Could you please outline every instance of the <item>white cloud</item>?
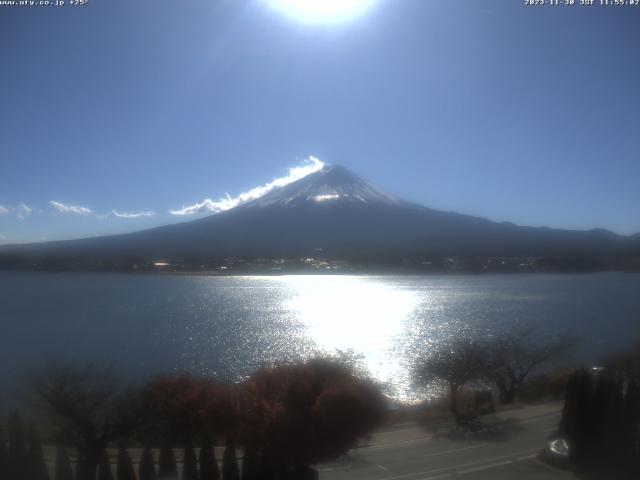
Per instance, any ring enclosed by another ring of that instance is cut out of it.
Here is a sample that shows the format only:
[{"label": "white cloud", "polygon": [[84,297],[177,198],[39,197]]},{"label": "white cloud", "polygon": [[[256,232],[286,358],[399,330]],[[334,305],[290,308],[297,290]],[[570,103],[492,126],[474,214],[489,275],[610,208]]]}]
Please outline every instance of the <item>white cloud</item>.
[{"label": "white cloud", "polygon": [[264,185],[255,187],[232,198],[229,194],[217,200],[206,199],[201,202],[175,210],[170,210],[170,214],[181,216],[197,214],[197,213],[210,212],[217,213],[231,209],[239,205],[258,198],[268,193],[277,188],[283,187],[323,168],[325,164],[317,158],[311,156],[301,165],[290,168],[286,176],[278,178]]},{"label": "white cloud", "polygon": [[[105,214],[98,214],[88,207],[73,205],[67,205],[57,201],[49,201],[50,207],[54,210],[54,214],[69,214],[94,217],[102,220],[107,219],[112,217],[126,219],[132,219],[144,217],[151,217],[156,215],[154,211],[121,212],[114,210]],[[19,219],[24,219],[34,212],[32,208],[25,204],[21,204],[15,207],[0,205],[0,215],[14,214]],[[43,213],[41,209],[35,209],[36,212]]]},{"label": "white cloud", "polygon": [[29,216],[33,212],[32,208],[25,204],[21,204],[16,207],[0,205],[0,215],[11,214],[13,211],[18,219],[23,219]]},{"label": "white cloud", "polygon": [[115,217],[120,218],[130,219],[144,217],[151,217],[155,215],[155,212],[151,211],[131,212],[132,213],[126,212],[119,212],[115,210],[112,210],[112,213]]},{"label": "white cloud", "polygon": [[32,209],[27,205],[25,204],[21,204],[15,208],[16,214],[19,219],[23,219],[30,215],[32,213]]},{"label": "white cloud", "polygon": [[66,213],[82,215],[88,215],[92,213],[92,210],[86,207],[80,206],[66,205],[62,203],[55,201],[50,201],[49,204],[59,213]]},{"label": "white cloud", "polygon": [[131,219],[143,217],[151,217],[155,215],[155,212],[151,211],[127,212],[120,212],[116,210],[111,210],[111,212],[103,214],[99,214],[87,207],[72,205],[68,205],[55,201],[50,201],[49,203],[56,213],[67,214],[73,214],[85,216],[91,216],[103,220],[107,219],[111,217],[126,219]]}]

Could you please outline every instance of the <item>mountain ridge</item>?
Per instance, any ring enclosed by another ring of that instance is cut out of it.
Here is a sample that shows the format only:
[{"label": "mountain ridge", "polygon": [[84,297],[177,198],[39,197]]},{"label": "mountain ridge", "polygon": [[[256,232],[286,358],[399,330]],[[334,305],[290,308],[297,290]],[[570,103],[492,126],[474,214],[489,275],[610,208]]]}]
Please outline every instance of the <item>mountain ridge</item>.
[{"label": "mountain ridge", "polygon": [[283,187],[274,190],[256,199],[238,206],[248,208],[255,206],[263,206],[278,204],[283,206],[306,201],[323,202],[341,201],[380,204],[396,205],[409,203],[374,186],[369,182],[358,176],[346,168],[339,165],[325,165],[323,168]]},{"label": "mountain ridge", "polygon": [[193,257],[290,258],[319,254],[340,258],[350,258],[356,256],[428,257],[440,256],[569,257],[640,256],[640,235],[622,236],[604,229],[595,229],[587,231],[521,226],[506,222],[494,222],[480,217],[437,210],[401,199],[376,187],[344,167],[332,165],[226,211],[198,219],[125,234],[34,244],[2,246],[0,253],[29,256],[106,257],[139,256],[151,258],[176,258]]}]

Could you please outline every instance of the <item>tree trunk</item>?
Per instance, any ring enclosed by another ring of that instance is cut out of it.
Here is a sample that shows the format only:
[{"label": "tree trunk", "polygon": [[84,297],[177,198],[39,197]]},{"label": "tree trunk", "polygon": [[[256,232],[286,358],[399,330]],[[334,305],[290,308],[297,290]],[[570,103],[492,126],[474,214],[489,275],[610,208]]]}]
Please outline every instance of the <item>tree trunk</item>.
[{"label": "tree trunk", "polygon": [[87,440],[85,445],[77,450],[78,460],[76,467],[76,480],[95,480],[96,478],[97,471],[103,452],[108,444],[104,441],[99,439],[95,439],[91,440]]},{"label": "tree trunk", "polygon": [[508,387],[500,388],[500,395],[501,403],[506,404],[510,404],[514,402],[515,401],[516,393],[516,389],[513,387],[515,386],[512,386]]},{"label": "tree trunk", "polygon": [[76,467],[76,480],[95,480],[97,471],[98,461],[96,458],[92,458],[92,457],[79,458]]},{"label": "tree trunk", "polygon": [[451,411],[453,415],[456,419],[458,418],[457,403],[457,391],[459,387],[458,386],[454,384],[450,384],[450,405]]},{"label": "tree trunk", "polygon": [[56,455],[54,475],[54,480],[73,480],[73,476],[71,464],[68,456],[64,447],[58,445],[56,449]]},{"label": "tree trunk", "polygon": [[240,476],[238,466],[235,448],[235,443],[228,442],[223,454],[223,480],[240,480]]}]

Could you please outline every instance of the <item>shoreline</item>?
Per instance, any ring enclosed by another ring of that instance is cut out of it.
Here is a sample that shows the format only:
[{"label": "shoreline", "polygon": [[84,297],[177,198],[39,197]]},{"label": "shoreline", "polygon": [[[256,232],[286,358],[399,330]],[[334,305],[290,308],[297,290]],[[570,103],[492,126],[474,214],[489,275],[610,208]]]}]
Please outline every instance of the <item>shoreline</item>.
[{"label": "shoreline", "polygon": [[474,276],[510,276],[533,275],[582,275],[605,274],[640,274],[640,269],[626,269],[568,270],[563,269],[551,270],[505,271],[477,271],[473,270],[441,271],[413,271],[388,269],[380,270],[318,270],[314,269],[304,270],[281,270],[277,271],[265,270],[230,271],[206,270],[124,270],[76,269],[0,269],[0,273],[29,273],[62,274],[66,273],[77,274],[114,274],[138,276],[231,277],[255,277],[314,276],[359,276],[402,277],[451,277]]}]

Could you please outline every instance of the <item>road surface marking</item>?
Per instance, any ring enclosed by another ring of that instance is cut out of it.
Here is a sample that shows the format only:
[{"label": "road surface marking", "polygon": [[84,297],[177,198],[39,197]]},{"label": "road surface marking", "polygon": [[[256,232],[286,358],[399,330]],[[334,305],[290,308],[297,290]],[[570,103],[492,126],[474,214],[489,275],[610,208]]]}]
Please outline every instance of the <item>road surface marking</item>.
[{"label": "road surface marking", "polygon": [[465,470],[458,470],[456,473],[459,475],[464,475],[470,473],[479,472],[483,470],[488,470],[491,468],[501,467],[504,465],[508,465],[514,462],[510,460],[506,460],[502,462],[490,463],[487,465],[483,465],[479,467],[472,468],[468,468]]},{"label": "road surface marking", "polygon": [[452,476],[452,473],[447,473],[445,474],[427,477],[420,479],[421,480],[438,480],[450,477]]},{"label": "road surface marking", "polygon": [[488,464],[468,469],[462,470],[457,471],[458,474],[461,475],[480,471],[506,465],[513,463],[511,460],[505,460],[505,461]]},{"label": "road surface marking", "polygon": [[[515,452],[508,454],[469,463],[460,465],[457,465],[458,468],[465,467],[471,467],[478,466],[487,462],[502,461],[500,460],[511,458],[517,458],[524,455],[528,455],[539,451],[539,449],[529,449],[519,452]],[[380,480],[399,480],[414,477],[418,477],[438,473],[440,472],[453,471],[456,466],[449,466],[446,467],[419,472],[411,473],[390,477],[385,477]],[[510,459],[508,463],[513,463]]]},{"label": "road surface marking", "polygon": [[552,428],[550,428],[539,430],[542,433],[550,433],[558,430],[558,428],[556,427]]},{"label": "road surface marking", "polygon": [[455,453],[471,449],[487,446],[489,444],[485,443],[482,443],[461,448],[453,449],[445,451],[432,453],[428,454],[425,454],[424,457],[431,457],[449,454],[451,453]]},{"label": "road surface marking", "polygon": [[538,455],[538,453],[532,453],[527,455],[517,457],[512,459],[485,465],[481,465],[481,466],[469,469],[463,470],[456,472],[459,474],[465,474],[497,467],[521,461],[524,461],[536,458]]},{"label": "road surface marking", "polygon": [[[406,474],[390,477],[386,477],[380,480],[398,480],[407,478],[412,477],[416,477],[430,474],[448,470],[451,470],[451,467],[442,468],[438,469],[425,471]],[[432,478],[431,476],[427,478]],[[451,474],[446,474],[449,475]]]},{"label": "road surface marking", "polygon": [[384,471],[389,472],[389,469],[380,464],[376,464],[377,467]]},{"label": "road surface marking", "polygon": [[528,455],[519,457],[514,460],[518,461],[524,461],[536,458],[539,455],[536,453],[535,453]]},{"label": "road surface marking", "polygon": [[353,468],[351,465],[347,465],[343,466],[338,466],[332,467],[318,468],[318,471],[325,472],[333,471],[350,470]]},{"label": "road surface marking", "polygon": [[520,423],[529,423],[543,420],[551,418],[556,416],[560,416],[562,412],[557,412],[555,413],[545,414],[527,418],[523,419],[514,419]]},{"label": "road surface marking", "polygon": [[415,439],[407,440],[405,441],[388,443],[375,445],[369,447],[365,447],[359,448],[349,453],[349,455],[354,456],[364,455],[369,452],[390,448],[407,445],[407,444],[428,441],[433,439],[433,436],[424,436],[426,437]]}]

